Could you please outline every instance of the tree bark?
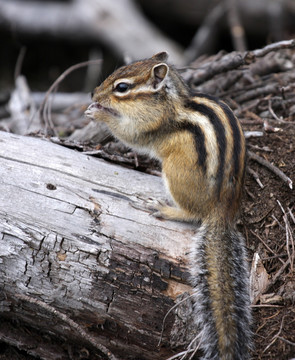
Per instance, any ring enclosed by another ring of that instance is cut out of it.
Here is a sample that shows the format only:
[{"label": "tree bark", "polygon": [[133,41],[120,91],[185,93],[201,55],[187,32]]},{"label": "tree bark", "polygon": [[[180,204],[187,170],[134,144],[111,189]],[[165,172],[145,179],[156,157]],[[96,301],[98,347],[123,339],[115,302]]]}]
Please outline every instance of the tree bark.
[{"label": "tree bark", "polygon": [[[191,238],[195,230],[191,225],[159,220],[151,216],[143,207],[150,201],[165,198],[160,178],[145,174],[96,159],[40,139],[0,132],[0,162],[1,166],[0,189],[0,340],[18,347],[33,356],[43,359],[77,358],[83,354],[89,359],[163,359],[173,353],[169,339],[171,334],[178,331],[174,313],[168,316],[164,329],[162,346],[158,347],[164,316],[173,305],[178,295],[190,290],[188,283],[188,255]],[[173,343],[178,346],[182,339]]]}]

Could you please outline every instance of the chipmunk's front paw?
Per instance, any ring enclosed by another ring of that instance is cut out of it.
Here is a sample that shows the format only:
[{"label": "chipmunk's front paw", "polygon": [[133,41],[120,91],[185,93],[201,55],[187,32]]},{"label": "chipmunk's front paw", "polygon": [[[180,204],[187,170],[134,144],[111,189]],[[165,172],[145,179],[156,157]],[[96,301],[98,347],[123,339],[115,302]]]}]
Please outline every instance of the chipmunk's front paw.
[{"label": "chipmunk's front paw", "polygon": [[152,211],[151,209],[151,214],[152,216],[157,218],[160,219],[165,219],[165,217],[163,215],[162,211],[159,209],[153,209]]},{"label": "chipmunk's front paw", "polygon": [[174,211],[175,208],[171,206],[167,205],[167,203],[160,201],[159,200],[158,204],[150,208],[151,214],[153,216],[159,219],[165,219],[167,220],[174,219],[174,216],[171,216],[171,215]]},{"label": "chipmunk's front paw", "polygon": [[157,201],[152,203],[146,204],[146,210],[154,217],[159,218],[163,218],[162,213],[162,209],[166,206],[167,206],[165,202],[163,201]]},{"label": "chipmunk's front paw", "polygon": [[130,203],[130,205],[136,209],[141,210],[147,212],[151,215],[157,218],[164,218],[162,214],[162,209],[166,207],[168,205],[163,201],[159,201],[155,202],[146,204]]},{"label": "chipmunk's front paw", "polygon": [[147,212],[154,217],[158,218],[159,219],[171,220],[182,221],[189,221],[191,220],[190,215],[183,210],[174,206],[166,205],[168,204],[164,201],[157,201],[155,204],[155,202],[142,205],[140,205],[136,203],[131,203],[131,206],[139,210],[141,210]]}]

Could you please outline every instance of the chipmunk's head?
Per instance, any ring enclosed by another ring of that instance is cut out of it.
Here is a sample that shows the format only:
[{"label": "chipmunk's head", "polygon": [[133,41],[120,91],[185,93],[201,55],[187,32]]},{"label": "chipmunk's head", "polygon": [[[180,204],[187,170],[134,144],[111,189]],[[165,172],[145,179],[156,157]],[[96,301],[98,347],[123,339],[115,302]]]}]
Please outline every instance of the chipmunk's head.
[{"label": "chipmunk's head", "polygon": [[156,129],[161,121],[172,111],[176,100],[186,87],[177,72],[170,66],[166,63],[168,55],[166,52],[161,52],[148,59],[135,62],[129,65],[119,68],[104,81],[100,86],[95,89],[93,97],[93,103],[90,105],[85,113],[90,118],[101,121],[106,122],[115,136],[128,143],[136,143],[138,136]]}]

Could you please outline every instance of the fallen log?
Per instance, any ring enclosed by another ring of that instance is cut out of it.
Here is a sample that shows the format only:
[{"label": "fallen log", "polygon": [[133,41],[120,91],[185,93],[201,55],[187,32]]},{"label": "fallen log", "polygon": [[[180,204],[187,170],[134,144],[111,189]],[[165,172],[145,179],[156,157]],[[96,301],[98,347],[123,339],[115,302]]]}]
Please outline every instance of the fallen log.
[{"label": "fallen log", "polygon": [[[174,347],[180,345],[185,337],[183,333],[188,326],[179,327],[179,320],[172,311],[166,321],[161,344],[158,348],[164,316],[173,305],[178,295],[189,292],[187,260],[191,239],[195,230],[191,225],[155,219],[144,208],[148,202],[165,198],[161,178],[132,170],[97,159],[41,139],[0,132],[0,164],[1,168],[0,193],[0,341],[15,346],[35,358],[48,359],[74,359],[78,358],[97,359],[162,359],[172,355],[171,333]],[[182,315],[182,321],[186,322],[186,314]]]}]

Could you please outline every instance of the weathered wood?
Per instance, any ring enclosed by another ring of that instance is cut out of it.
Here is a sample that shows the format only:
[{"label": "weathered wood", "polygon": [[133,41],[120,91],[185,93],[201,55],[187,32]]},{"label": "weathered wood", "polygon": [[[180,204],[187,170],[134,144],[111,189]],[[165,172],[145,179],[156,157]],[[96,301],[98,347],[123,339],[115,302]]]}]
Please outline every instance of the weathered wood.
[{"label": "weathered wood", "polygon": [[[174,315],[169,315],[165,328],[162,348],[157,347],[164,317],[177,296],[190,288],[187,284],[187,255],[194,229],[191,225],[155,219],[146,211],[138,209],[152,200],[165,198],[160,178],[128,169],[93,158],[41,139],[26,137],[0,132],[0,318],[0,339],[20,347],[43,359],[57,359],[69,350],[63,345],[60,349],[51,342],[46,343],[40,333],[58,337],[64,342],[79,350],[85,348],[97,354],[94,358],[99,359],[100,352],[95,342],[107,348],[120,359],[159,359],[172,353],[169,343],[170,333],[173,329]],[[31,335],[30,342],[25,340],[29,333],[23,329],[29,327]],[[21,326],[13,328],[13,319],[18,321]],[[91,336],[91,341],[82,334],[82,330]]]}]

